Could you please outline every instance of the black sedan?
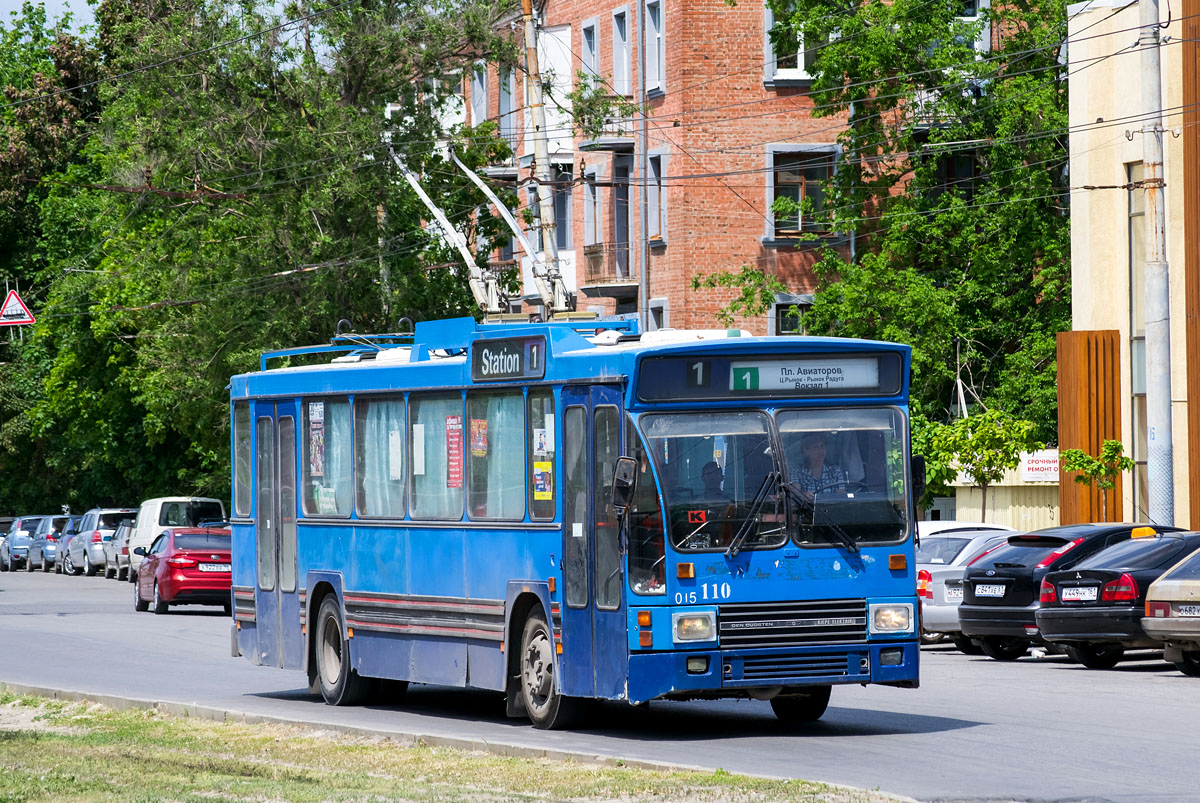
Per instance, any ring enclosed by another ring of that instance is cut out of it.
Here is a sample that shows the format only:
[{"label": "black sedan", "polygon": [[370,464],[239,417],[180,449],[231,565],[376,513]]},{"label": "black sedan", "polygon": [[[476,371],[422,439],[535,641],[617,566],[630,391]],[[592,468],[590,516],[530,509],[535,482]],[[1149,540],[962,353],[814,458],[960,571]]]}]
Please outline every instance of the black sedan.
[{"label": "black sedan", "polygon": [[1040,586],[1040,606],[1035,615],[1042,639],[1065,645],[1079,662],[1092,669],[1108,669],[1116,665],[1126,649],[1160,647],[1160,643],[1150,638],[1142,627],[1146,593],[1151,584],[1179,561],[1200,548],[1200,533],[1169,533],[1146,537],[1140,537],[1111,547],[1066,571],[1051,572],[1044,577]]},{"label": "black sedan", "polygon": [[958,612],[962,634],[978,640],[985,654],[996,660],[1015,660],[1023,655],[1032,643],[1043,643],[1035,617],[1039,602],[1041,580],[1049,572],[1071,568],[1106,548],[1127,540],[1135,530],[1149,534],[1159,531],[1179,530],[1173,527],[1148,528],[1143,525],[1124,523],[1091,523],[1056,527],[1010,536],[1005,543],[983,554],[967,567],[964,582],[964,598]]}]

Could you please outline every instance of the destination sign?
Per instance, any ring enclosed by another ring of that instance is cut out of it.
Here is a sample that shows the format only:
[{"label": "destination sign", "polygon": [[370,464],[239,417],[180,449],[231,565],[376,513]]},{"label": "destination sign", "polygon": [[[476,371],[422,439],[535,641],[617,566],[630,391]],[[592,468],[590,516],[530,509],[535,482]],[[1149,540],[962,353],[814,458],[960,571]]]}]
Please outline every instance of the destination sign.
[{"label": "destination sign", "polygon": [[542,379],[545,373],[545,337],[534,337],[479,340],[472,345],[472,379],[477,382],[506,381],[517,379]]},{"label": "destination sign", "polygon": [[638,366],[637,396],[644,401],[716,400],[734,398],[878,397],[899,395],[903,388],[904,358],[900,352],[860,353],[826,353],[783,356],[779,354],[698,355],[645,358]]},{"label": "destination sign", "polygon": [[879,387],[879,359],[874,357],[850,358],[778,360],[730,363],[729,390],[734,391],[768,391],[855,390],[874,389]]}]

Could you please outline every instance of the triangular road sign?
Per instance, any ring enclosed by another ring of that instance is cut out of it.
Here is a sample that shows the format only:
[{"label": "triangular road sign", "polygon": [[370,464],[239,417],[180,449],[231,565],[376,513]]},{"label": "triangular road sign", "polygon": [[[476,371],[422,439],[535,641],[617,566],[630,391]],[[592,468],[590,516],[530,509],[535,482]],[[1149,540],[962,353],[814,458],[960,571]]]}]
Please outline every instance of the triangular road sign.
[{"label": "triangular road sign", "polygon": [[36,321],[28,308],[19,296],[16,290],[10,290],[0,310],[0,326],[32,324]]}]

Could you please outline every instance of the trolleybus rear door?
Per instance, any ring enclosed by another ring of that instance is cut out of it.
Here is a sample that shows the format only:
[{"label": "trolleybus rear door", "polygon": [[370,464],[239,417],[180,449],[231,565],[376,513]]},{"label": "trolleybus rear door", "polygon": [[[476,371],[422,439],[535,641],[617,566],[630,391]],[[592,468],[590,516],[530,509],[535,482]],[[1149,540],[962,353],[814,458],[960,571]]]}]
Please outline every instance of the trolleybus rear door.
[{"label": "trolleybus rear door", "polygon": [[255,499],[257,647],[261,664],[297,668],[301,665],[302,645],[298,638],[285,639],[285,633],[299,623],[299,604],[297,591],[296,530],[296,443],[295,406],[293,402],[256,404],[256,468],[257,491]]},{"label": "trolleybus rear door", "polygon": [[621,398],[620,387],[602,386],[590,388],[568,388],[563,391],[564,427],[564,538],[563,561],[564,581],[562,691],[569,695],[618,699],[624,695],[627,661],[623,558],[616,518],[609,508],[608,491],[615,459],[622,453]]}]

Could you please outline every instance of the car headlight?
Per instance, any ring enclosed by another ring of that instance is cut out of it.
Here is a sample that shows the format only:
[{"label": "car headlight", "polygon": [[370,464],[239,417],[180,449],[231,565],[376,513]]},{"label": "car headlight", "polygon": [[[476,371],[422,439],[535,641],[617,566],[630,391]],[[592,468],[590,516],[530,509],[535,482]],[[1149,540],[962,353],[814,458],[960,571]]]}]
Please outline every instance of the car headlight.
[{"label": "car headlight", "polygon": [[892,634],[913,632],[914,626],[913,605],[909,603],[870,604],[870,622],[869,631],[873,634]]},{"label": "car headlight", "polygon": [[716,640],[715,617],[713,612],[701,612],[697,613],[672,613],[673,636],[675,642],[700,642]]}]

